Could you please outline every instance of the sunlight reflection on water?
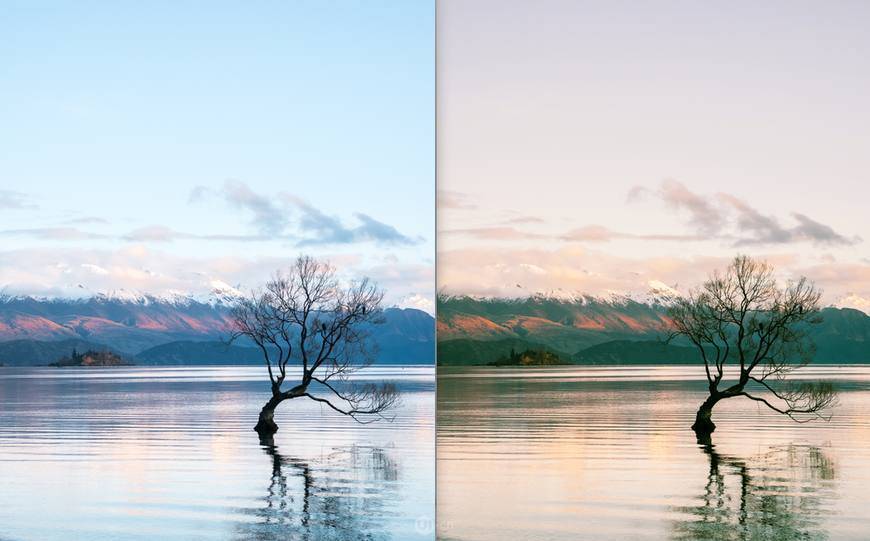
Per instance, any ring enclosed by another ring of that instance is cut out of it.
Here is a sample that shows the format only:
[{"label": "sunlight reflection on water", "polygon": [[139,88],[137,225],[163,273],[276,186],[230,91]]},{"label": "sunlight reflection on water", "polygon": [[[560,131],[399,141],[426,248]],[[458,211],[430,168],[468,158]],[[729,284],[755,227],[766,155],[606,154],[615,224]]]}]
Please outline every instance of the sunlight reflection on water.
[{"label": "sunlight reflection on water", "polygon": [[394,380],[404,394],[395,422],[361,426],[310,401],[295,400],[282,405],[276,417],[281,427],[273,445],[261,445],[251,427],[268,392],[261,367],[127,368],[98,369],[0,368],[0,532],[0,540],[59,539],[165,539],[397,540],[434,539],[434,535],[415,527],[419,517],[431,517],[434,509],[434,368],[405,366],[373,368],[367,377]]},{"label": "sunlight reflection on water", "polygon": [[870,474],[870,366],[813,367],[808,376],[835,381],[843,394],[831,421],[799,425],[745,400],[731,399],[718,405],[713,415],[718,427],[711,446],[699,445],[689,427],[704,393],[703,373],[693,374],[690,367],[450,368],[438,371],[438,490],[439,534],[444,540],[483,541],[505,539],[530,540],[623,539],[774,539],[867,539],[870,522],[863,505]]}]

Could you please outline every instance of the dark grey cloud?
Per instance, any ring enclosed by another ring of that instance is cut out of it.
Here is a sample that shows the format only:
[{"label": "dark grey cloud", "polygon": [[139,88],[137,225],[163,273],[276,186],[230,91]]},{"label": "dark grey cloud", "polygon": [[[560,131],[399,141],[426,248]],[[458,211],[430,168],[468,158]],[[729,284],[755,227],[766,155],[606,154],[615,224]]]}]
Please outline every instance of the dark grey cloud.
[{"label": "dark grey cloud", "polygon": [[423,239],[406,236],[394,227],[363,213],[353,214],[359,225],[346,225],[341,218],[326,213],[292,194],[282,193],[272,196],[256,193],[241,181],[226,181],[218,190],[199,186],[191,192],[189,200],[194,203],[213,196],[221,198],[232,207],[246,211],[252,215],[251,224],[258,231],[257,240],[263,240],[267,238],[291,240],[301,246],[346,244],[369,241],[381,244],[398,245],[418,244]]}]

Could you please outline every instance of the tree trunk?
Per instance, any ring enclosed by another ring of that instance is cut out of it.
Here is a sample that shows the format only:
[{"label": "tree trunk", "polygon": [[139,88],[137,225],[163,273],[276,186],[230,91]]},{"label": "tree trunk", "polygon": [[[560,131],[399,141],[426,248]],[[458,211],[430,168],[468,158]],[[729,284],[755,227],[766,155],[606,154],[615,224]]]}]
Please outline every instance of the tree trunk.
[{"label": "tree trunk", "polygon": [[258,422],[254,428],[254,429],[261,437],[266,436],[270,436],[277,432],[278,427],[274,420],[274,411],[283,399],[280,395],[274,395],[263,407],[259,415]]},{"label": "tree trunk", "polygon": [[696,434],[699,438],[706,437],[713,433],[716,427],[711,418],[714,405],[719,401],[719,397],[715,396],[710,396],[700,407],[696,415],[696,419],[692,427]]}]

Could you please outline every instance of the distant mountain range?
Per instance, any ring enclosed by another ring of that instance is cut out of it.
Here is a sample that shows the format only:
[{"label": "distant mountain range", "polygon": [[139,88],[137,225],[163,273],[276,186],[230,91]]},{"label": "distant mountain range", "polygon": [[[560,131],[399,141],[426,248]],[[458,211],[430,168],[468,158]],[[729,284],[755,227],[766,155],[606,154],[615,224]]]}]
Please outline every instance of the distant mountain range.
[{"label": "distant mountain range", "polygon": [[[694,350],[684,344],[664,344],[662,340],[671,324],[666,309],[674,297],[666,290],[660,295],[653,295],[641,300],[625,297],[605,299],[588,296],[561,297],[541,295],[512,299],[442,296],[438,301],[438,363],[444,365],[477,365],[486,364],[506,355],[512,350],[547,349],[576,364],[681,364],[698,362]],[[817,347],[816,362],[835,363],[870,363],[870,316],[857,309],[828,307],[821,311],[822,323],[812,327],[812,338]]]},{"label": "distant mountain range", "polygon": [[[231,322],[229,313],[232,297],[218,294],[205,299],[180,295],[159,297],[134,294],[94,295],[83,299],[59,299],[0,296],[0,363],[7,365],[44,365],[70,353],[73,348],[83,351],[88,349],[113,351],[138,364],[231,364],[263,362],[258,349],[241,345],[228,346],[223,342],[227,337]],[[378,363],[434,363],[435,321],[431,315],[416,309],[387,308],[384,312],[385,323],[373,327],[372,334],[379,347]]]}]

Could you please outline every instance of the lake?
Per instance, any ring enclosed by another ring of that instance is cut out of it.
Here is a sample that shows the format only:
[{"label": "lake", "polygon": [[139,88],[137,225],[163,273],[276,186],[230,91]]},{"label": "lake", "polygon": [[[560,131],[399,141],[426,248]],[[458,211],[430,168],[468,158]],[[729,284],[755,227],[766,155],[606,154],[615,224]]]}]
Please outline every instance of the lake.
[{"label": "lake", "polygon": [[870,481],[870,366],[808,367],[802,370],[807,376],[834,381],[842,393],[831,420],[798,424],[747,399],[735,398],[717,404],[713,418],[717,425],[711,445],[700,445],[689,427],[707,388],[702,367],[438,368],[438,538],[446,541],[527,540],[794,540],[866,540],[870,534],[867,492]]},{"label": "lake", "polygon": [[435,467],[434,460],[434,368],[430,366],[372,367],[364,372],[364,378],[393,380],[404,395],[394,421],[361,425],[309,399],[285,401],[275,415],[280,428],[273,445],[261,445],[252,427],[270,391],[264,367],[243,367],[0,368],[0,540],[271,540],[434,540]]}]

